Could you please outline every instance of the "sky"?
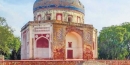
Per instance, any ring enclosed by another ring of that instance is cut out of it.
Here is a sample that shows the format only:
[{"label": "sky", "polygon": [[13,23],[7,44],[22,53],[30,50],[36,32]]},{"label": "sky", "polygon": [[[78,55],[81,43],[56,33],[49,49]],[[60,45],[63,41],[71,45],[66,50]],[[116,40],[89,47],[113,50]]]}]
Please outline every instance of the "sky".
[{"label": "sky", "polygon": [[[80,0],[81,2],[85,7],[85,24],[90,24],[94,26],[98,31],[99,33],[100,31],[100,29],[101,31],[103,27],[105,27],[113,25],[118,25],[124,22],[130,22],[130,0]],[[9,25],[15,30],[14,33],[16,36],[20,36],[21,35],[20,31],[22,26],[23,26],[29,21],[33,21],[33,5],[35,1],[36,0],[0,0],[0,17],[4,17]]]}]

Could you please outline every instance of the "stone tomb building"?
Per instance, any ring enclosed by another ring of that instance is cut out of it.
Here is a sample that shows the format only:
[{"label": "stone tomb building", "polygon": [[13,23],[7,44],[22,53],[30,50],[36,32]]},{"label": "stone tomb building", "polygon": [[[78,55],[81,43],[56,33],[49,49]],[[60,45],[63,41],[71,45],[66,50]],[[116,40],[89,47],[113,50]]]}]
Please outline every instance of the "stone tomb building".
[{"label": "stone tomb building", "polygon": [[54,60],[61,59],[65,60],[70,59],[82,59],[80,60],[89,59],[96,59],[98,55],[97,52],[97,31],[93,26],[93,25],[88,24],[84,24],[84,17],[85,15],[84,11],[84,7],[79,0],[36,0],[33,7],[34,21],[30,21],[22,27],[21,32],[21,42],[22,40],[21,49],[21,59],[39,59]]}]

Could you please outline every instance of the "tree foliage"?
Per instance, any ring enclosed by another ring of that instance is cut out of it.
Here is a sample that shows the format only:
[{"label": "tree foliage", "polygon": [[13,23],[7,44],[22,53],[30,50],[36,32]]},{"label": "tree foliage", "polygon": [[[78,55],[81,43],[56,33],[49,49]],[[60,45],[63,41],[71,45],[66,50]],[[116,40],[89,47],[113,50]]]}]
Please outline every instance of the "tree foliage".
[{"label": "tree foliage", "polygon": [[21,52],[20,43],[20,38],[18,37],[14,37],[13,42],[14,43],[11,43],[10,47],[11,45],[10,49],[12,49],[12,52],[10,56],[10,59],[15,60],[19,60],[20,58],[20,50]]},{"label": "tree foliage", "polygon": [[9,27],[5,19],[1,17],[0,18],[0,55],[3,55],[8,56],[12,53],[10,52],[13,51],[18,52],[18,51],[20,47],[20,38],[15,36],[14,37],[13,30],[10,26]]},{"label": "tree foliage", "polygon": [[130,40],[130,28],[129,30],[130,26],[130,23],[123,23],[120,25],[113,26],[107,27],[105,27],[102,29],[98,38],[99,55],[99,59],[126,59],[129,55],[129,51],[128,47],[129,49],[128,45],[130,41],[129,38]]}]

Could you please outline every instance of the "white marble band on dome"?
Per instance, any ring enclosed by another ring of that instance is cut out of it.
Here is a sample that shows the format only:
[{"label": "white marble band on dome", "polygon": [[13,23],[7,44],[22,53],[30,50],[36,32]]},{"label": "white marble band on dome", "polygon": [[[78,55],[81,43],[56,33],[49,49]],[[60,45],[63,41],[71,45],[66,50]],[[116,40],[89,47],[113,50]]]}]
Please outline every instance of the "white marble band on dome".
[{"label": "white marble band on dome", "polygon": [[[41,21],[47,20],[46,15],[47,14],[51,14],[51,20],[56,20],[56,14],[58,13],[62,13],[62,17],[63,15],[62,20],[63,21],[68,21],[68,15],[72,15],[73,17],[71,22],[76,23],[84,23],[84,14],[81,13],[76,11],[75,12],[73,11],[67,11],[67,12],[64,10],[60,10],[54,9],[47,11],[49,10],[45,9],[42,11],[42,10],[34,13],[34,17],[37,18],[35,20],[39,19],[38,18],[38,15],[41,15]],[[81,18],[80,21],[77,21],[77,16],[79,16]]]}]

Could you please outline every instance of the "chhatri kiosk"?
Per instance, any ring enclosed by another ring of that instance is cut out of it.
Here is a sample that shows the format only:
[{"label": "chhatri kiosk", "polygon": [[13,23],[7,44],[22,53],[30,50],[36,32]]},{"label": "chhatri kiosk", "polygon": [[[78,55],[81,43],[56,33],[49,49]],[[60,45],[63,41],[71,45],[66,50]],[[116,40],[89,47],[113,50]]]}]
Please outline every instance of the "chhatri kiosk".
[{"label": "chhatri kiosk", "polygon": [[78,59],[82,60],[87,59],[96,59],[98,55],[97,52],[97,31],[93,26],[93,25],[88,24],[84,24],[84,18],[85,14],[84,11],[84,7],[79,0],[36,0],[33,7],[34,21],[30,21],[22,27],[21,32],[21,42],[22,40],[21,47],[21,59],[42,59],[54,60],[61,59],[65,60],[70,59]]}]

